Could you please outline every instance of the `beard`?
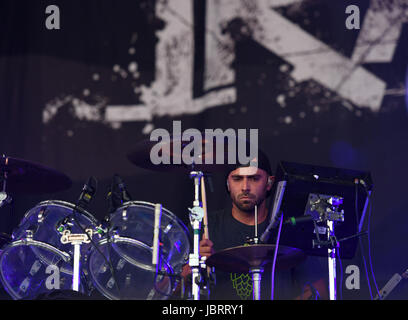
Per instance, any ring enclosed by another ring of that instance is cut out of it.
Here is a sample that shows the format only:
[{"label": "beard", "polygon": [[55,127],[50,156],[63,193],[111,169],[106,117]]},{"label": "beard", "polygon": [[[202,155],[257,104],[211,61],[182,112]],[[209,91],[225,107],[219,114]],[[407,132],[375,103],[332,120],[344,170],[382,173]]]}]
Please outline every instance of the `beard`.
[{"label": "beard", "polygon": [[[253,194],[238,194],[237,196],[231,197],[234,204],[238,209],[244,212],[250,213],[254,211],[255,209],[255,205],[259,207],[259,206],[266,198],[266,191],[265,193],[258,197],[257,197]],[[248,197],[246,198],[243,197]]]}]

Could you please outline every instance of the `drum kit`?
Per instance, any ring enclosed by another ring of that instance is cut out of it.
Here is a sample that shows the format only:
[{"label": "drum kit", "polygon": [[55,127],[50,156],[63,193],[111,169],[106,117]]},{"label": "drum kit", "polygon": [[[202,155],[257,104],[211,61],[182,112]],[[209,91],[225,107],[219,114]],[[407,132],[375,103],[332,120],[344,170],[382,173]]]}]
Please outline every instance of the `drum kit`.
[{"label": "drum kit", "polygon": [[[280,246],[278,251],[275,245],[258,243],[227,249],[214,254],[207,260],[199,254],[199,237],[203,220],[204,236],[208,238],[205,181],[207,172],[227,169],[224,165],[198,166],[168,165],[164,168],[151,163],[148,158],[152,143],[144,141],[127,157],[135,166],[160,171],[176,171],[186,173],[194,182],[193,208],[189,208],[189,219],[193,230],[192,241],[188,229],[178,217],[170,211],[157,204],[127,199],[114,209],[106,220],[99,221],[88,211],[86,204],[93,198],[94,186],[88,182],[84,187],[79,201],[75,204],[59,200],[49,200],[41,202],[26,212],[21,221],[13,231],[11,237],[2,236],[5,240],[0,255],[0,279],[6,292],[14,299],[34,299],[50,292],[72,290],[88,298],[95,292],[107,299],[117,300],[122,299],[152,300],[176,298],[176,289],[184,280],[181,276],[182,269],[187,263],[191,268],[191,284],[186,295],[182,290],[182,299],[199,300],[208,284],[204,278],[211,268],[235,272],[251,272],[255,285],[260,286],[260,275],[265,264],[277,258],[279,266],[289,268],[301,262],[302,253],[298,249]],[[32,162],[3,155],[0,159],[0,208],[11,203],[11,196],[18,194],[33,194],[40,195],[65,190],[71,187],[71,181],[66,175],[44,166]],[[254,290],[254,300],[260,299],[259,290]]]}]

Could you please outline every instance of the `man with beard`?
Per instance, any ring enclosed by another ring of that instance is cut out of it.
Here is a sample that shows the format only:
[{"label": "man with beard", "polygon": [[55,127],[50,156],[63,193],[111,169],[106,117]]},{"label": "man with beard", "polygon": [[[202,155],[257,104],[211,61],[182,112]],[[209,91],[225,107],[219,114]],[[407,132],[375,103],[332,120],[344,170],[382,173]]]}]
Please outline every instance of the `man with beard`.
[{"label": "man with beard", "polygon": [[[257,159],[253,159],[247,166],[238,166],[226,174],[226,187],[232,202],[232,206],[217,212],[209,213],[208,220],[209,239],[203,238],[200,242],[200,255],[208,257],[220,250],[245,245],[248,239],[254,237],[255,221],[255,205],[257,209],[258,233],[259,238],[269,224],[269,211],[267,207],[267,198],[270,194],[274,180],[268,159],[264,153],[259,150]],[[318,298],[327,299],[327,287],[324,280],[325,274],[318,258],[308,257],[304,262],[292,269],[276,271],[274,286],[274,299],[314,299]],[[252,279],[250,274],[244,273],[224,272],[216,269],[216,284],[210,293],[210,300],[223,300],[227,299],[238,300],[252,299]],[[265,269],[262,275],[261,288],[261,299],[271,299],[271,267]]]}]

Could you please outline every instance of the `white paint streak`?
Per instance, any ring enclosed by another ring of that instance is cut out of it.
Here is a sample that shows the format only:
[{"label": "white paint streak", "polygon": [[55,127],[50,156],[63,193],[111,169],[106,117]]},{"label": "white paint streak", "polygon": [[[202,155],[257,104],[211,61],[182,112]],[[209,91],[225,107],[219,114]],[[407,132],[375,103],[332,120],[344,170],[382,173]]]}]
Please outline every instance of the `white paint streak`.
[{"label": "white paint streak", "polygon": [[352,57],[352,61],[362,63],[382,63],[391,62],[401,34],[403,23],[407,21],[406,9],[401,6],[394,6],[389,9],[391,10],[380,10],[376,9],[378,0],[373,0],[365,16],[363,25],[356,44]]},{"label": "white paint streak", "polygon": [[[345,57],[303,30],[299,26],[283,17],[272,9],[283,5],[300,4],[302,0],[259,0],[255,1],[241,0],[207,0],[205,64],[204,69],[204,90],[213,89],[223,86],[230,87],[212,91],[198,98],[193,98],[194,61],[193,2],[189,0],[159,0],[156,5],[156,16],[165,22],[165,28],[157,32],[159,40],[156,49],[155,81],[149,86],[134,87],[134,93],[141,93],[139,105],[108,105],[103,115],[101,105],[92,106],[78,99],[74,101],[72,95],[62,99],[56,99],[46,105],[43,114],[44,123],[49,122],[63,105],[72,100],[76,118],[111,123],[113,128],[119,128],[121,122],[136,121],[144,121],[151,122],[154,116],[175,116],[200,113],[207,109],[236,102],[235,75],[230,63],[235,59],[233,40],[226,34],[222,34],[222,27],[234,19],[239,18],[245,21],[248,31],[255,40],[267,49],[284,59],[293,66],[292,77],[296,82],[315,81],[324,87],[335,92],[345,101],[350,101],[356,106],[369,108],[375,112],[379,110],[385,91],[386,83],[359,65],[362,62],[391,62],[400,33],[402,25],[399,21],[383,39],[371,48],[367,46],[389,27],[389,22],[401,12],[398,8],[386,14],[380,11],[369,10],[355,48],[352,59]],[[123,78],[127,78],[127,72],[121,68],[119,64],[114,64],[113,71]],[[134,78],[138,77],[137,64],[129,64],[128,70]]]}]

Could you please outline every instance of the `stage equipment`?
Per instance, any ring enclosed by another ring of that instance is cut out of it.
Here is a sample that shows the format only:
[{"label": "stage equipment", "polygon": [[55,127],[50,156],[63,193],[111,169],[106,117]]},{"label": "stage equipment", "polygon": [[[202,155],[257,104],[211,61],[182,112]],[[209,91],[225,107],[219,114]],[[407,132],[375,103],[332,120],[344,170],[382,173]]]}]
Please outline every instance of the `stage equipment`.
[{"label": "stage equipment", "polygon": [[[53,200],[48,200],[40,203],[26,213],[19,225],[12,233],[12,241],[4,247],[0,257],[1,280],[5,289],[13,299],[34,299],[37,295],[56,290],[72,290],[74,273],[73,264],[75,254],[80,255],[85,259],[91,247],[89,243],[82,244],[79,252],[77,247],[73,246],[67,241],[60,241],[69,235],[82,234],[84,229],[90,230],[97,235],[100,229],[98,221],[86,210],[68,202]],[[78,286],[80,279],[84,280],[77,289],[82,293],[89,293],[87,271],[83,268],[77,280]]]},{"label": "stage equipment", "polygon": [[[260,296],[260,289],[261,275],[265,266],[267,264],[272,262],[276,248],[276,246],[271,244],[252,244],[229,248],[216,252],[207,259],[207,265],[211,266],[226,272],[250,273],[255,277],[253,293],[254,291],[254,300],[259,300]],[[306,257],[302,251],[298,249],[279,245],[281,246],[278,247],[276,269],[283,270],[290,269],[303,261]]]},{"label": "stage equipment", "polygon": [[[193,248],[192,252],[189,256],[189,262],[192,272],[192,299],[199,300],[201,296],[209,296],[210,287],[215,280],[211,269],[206,267],[205,257],[200,257],[199,252],[199,246],[201,227],[202,222],[204,221],[204,237],[208,239],[205,181],[212,172],[225,172],[236,165],[228,164],[228,144],[224,144],[222,148],[217,147],[213,140],[207,140],[203,133],[199,138],[200,144],[198,149],[200,152],[193,157],[189,157],[191,164],[186,164],[182,155],[185,153],[184,149],[194,141],[194,136],[187,142],[180,136],[170,136],[167,140],[162,140],[159,144],[162,150],[162,157],[168,159],[168,163],[154,164],[151,159],[151,151],[153,147],[157,148],[157,142],[145,140],[139,143],[132,152],[128,153],[128,158],[131,162],[139,167],[152,170],[159,172],[179,172],[188,175],[193,180],[194,196],[192,208],[188,208],[190,223],[193,229]],[[222,155],[224,163],[216,163],[217,154],[218,158]],[[223,136],[223,143],[227,138]]]},{"label": "stage equipment", "polygon": [[394,274],[391,278],[379,292],[374,299],[375,300],[385,300],[388,296],[403,279],[408,279],[408,270],[407,270],[401,274],[397,273]]},{"label": "stage equipment", "polygon": [[280,239],[282,245],[299,248],[307,255],[328,256],[330,300],[336,300],[336,248],[342,243],[341,258],[352,258],[356,251],[358,236],[365,234],[362,230],[372,184],[371,175],[367,172],[286,162],[280,162],[277,167],[276,176],[275,198],[271,210],[271,216],[269,225],[260,239],[265,243],[273,242],[273,230],[276,225],[277,217],[282,214],[285,224]]},{"label": "stage equipment", "polygon": [[11,195],[25,194],[36,195],[59,192],[70,188],[73,182],[66,175],[48,167],[25,160],[8,157],[5,155],[0,156],[0,180],[1,192]]},{"label": "stage equipment", "polygon": [[[171,296],[176,286],[183,265],[187,263],[190,248],[187,228],[174,214],[161,206],[160,224],[157,220],[157,204],[140,201],[131,201],[125,203],[110,215],[106,235],[97,243],[100,251],[92,250],[88,259],[88,267],[92,282],[97,290],[109,299],[145,299],[150,300],[155,299],[166,299]],[[109,260],[114,269],[115,276],[114,278],[105,257]],[[155,235],[155,225],[159,227],[159,233]],[[159,241],[159,248],[155,247],[155,238]],[[157,260],[152,261],[156,254],[160,254]]]}]

